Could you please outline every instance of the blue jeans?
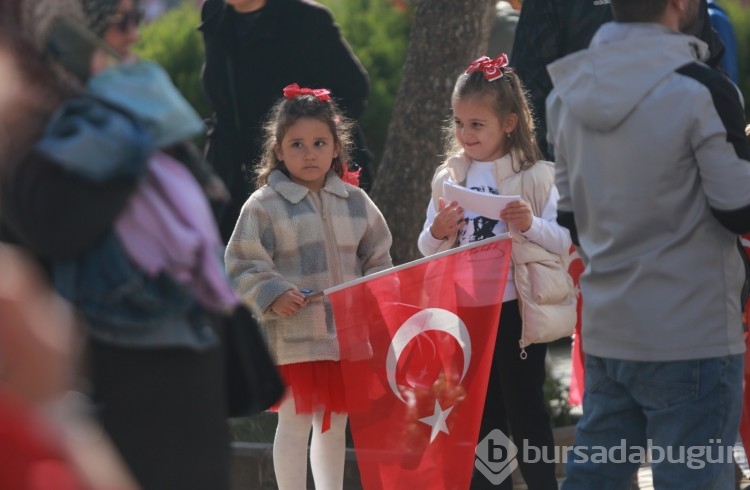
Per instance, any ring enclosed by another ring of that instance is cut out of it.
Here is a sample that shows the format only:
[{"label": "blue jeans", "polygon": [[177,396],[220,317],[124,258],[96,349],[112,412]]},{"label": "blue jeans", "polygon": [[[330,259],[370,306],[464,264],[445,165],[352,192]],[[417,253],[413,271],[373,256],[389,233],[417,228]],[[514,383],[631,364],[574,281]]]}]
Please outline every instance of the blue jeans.
[{"label": "blue jeans", "polygon": [[577,426],[575,448],[567,455],[566,478],[561,489],[624,490],[630,488],[631,478],[645,458],[645,448],[650,446],[655,489],[705,489],[730,490],[734,488],[732,448],[737,437],[742,403],[743,355],[673,362],[640,362],[616,360],[586,355],[583,415]]}]

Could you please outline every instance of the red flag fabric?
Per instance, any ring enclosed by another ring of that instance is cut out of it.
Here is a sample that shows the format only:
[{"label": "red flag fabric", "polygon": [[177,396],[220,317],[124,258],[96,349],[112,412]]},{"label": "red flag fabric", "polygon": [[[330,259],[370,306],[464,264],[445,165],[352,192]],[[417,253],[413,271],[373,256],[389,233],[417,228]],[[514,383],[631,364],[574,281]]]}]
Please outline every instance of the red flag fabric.
[{"label": "red flag fabric", "polygon": [[584,356],[582,344],[581,327],[581,315],[583,298],[582,297],[579,284],[580,276],[584,269],[583,263],[574,245],[571,245],[569,253],[568,264],[568,271],[572,278],[576,288],[578,301],[577,306],[577,322],[575,328],[571,349],[571,373],[570,378],[568,403],[574,406],[578,406],[582,405],[584,389]]},{"label": "red flag fabric", "polygon": [[511,241],[506,234],[406,264],[326,291],[332,303],[340,348],[352,436],[364,490],[466,489],[470,484],[479,429],[510,259]]},{"label": "red flag fabric", "polygon": [[[740,435],[746,455],[750,455],[750,389],[747,388],[750,386],[750,337],[746,331],[745,339],[746,345],[744,372],[743,397],[743,407],[741,416],[740,431]],[[750,233],[740,236],[740,238],[745,252],[750,259]],[[745,306],[744,315],[744,322],[746,327],[750,326],[750,297]]]}]

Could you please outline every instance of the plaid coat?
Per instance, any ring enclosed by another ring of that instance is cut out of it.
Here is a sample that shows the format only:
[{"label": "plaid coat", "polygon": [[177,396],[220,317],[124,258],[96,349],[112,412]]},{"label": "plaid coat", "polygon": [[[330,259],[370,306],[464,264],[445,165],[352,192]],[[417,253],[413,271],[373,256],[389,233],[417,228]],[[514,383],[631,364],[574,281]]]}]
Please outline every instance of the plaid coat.
[{"label": "plaid coat", "polygon": [[319,291],[391,267],[390,248],[393,240],[383,216],[363,190],[342,181],[330,171],[325,185],[318,194],[293,182],[278,169],[270,175],[268,184],[254,192],[244,205],[234,231],[228,243],[225,255],[226,269],[239,294],[261,320],[271,352],[279,365],[318,360],[340,360],[331,305],[326,298],[314,300],[291,317],[283,318],[268,310],[274,300],[286,291],[292,289]]}]

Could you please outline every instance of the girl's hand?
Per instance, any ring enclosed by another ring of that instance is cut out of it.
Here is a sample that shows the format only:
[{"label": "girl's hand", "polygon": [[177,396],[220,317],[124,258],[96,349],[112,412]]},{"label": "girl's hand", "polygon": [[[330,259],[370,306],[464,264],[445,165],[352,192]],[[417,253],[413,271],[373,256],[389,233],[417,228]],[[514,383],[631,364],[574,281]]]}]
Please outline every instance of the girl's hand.
[{"label": "girl's hand", "polygon": [[441,197],[438,202],[439,210],[430,228],[431,234],[437,239],[443,240],[449,237],[465,226],[464,210],[455,200],[446,206],[444,199]]},{"label": "girl's hand", "polygon": [[287,290],[272,303],[270,307],[271,311],[282,317],[289,317],[297,313],[307,302],[303,294],[296,290]]},{"label": "girl's hand", "polygon": [[512,224],[516,228],[522,232],[528,231],[532,224],[533,219],[533,215],[531,207],[529,203],[523,200],[518,200],[509,203],[500,213],[500,218],[509,225]]}]

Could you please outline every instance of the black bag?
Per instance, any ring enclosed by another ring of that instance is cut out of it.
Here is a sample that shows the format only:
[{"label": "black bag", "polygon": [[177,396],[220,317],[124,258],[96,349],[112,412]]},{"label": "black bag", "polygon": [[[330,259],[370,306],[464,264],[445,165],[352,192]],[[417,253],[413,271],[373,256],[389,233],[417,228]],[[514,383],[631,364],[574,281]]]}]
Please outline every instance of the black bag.
[{"label": "black bag", "polygon": [[258,323],[245,306],[236,307],[232,314],[225,322],[225,331],[223,341],[228,414],[229,417],[238,417],[251,416],[266,410],[278,401],[286,390],[280,375],[267,349],[265,341],[260,332]]}]

